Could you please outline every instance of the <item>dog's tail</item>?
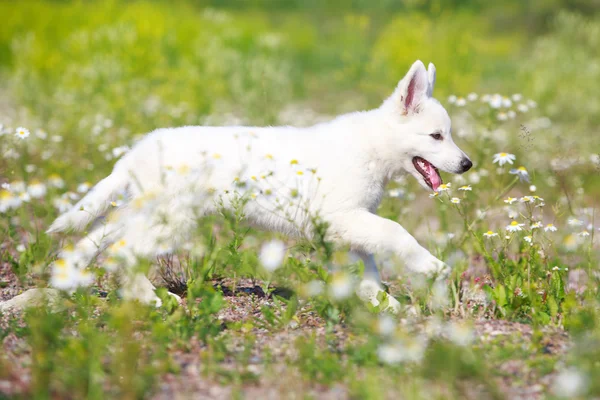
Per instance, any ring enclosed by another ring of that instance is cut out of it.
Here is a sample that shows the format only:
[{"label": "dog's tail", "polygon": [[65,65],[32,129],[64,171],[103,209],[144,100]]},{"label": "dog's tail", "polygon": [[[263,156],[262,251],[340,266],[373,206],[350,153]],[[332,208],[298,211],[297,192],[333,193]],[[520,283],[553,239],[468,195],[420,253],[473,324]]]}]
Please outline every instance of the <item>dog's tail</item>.
[{"label": "dog's tail", "polygon": [[129,176],[121,169],[115,168],[109,176],[99,182],[76,204],[68,211],[60,216],[55,220],[47,231],[49,233],[64,231],[68,229],[72,229],[78,231],[82,230],[92,221],[102,214],[110,205],[111,198],[117,193],[126,189],[129,182]]}]

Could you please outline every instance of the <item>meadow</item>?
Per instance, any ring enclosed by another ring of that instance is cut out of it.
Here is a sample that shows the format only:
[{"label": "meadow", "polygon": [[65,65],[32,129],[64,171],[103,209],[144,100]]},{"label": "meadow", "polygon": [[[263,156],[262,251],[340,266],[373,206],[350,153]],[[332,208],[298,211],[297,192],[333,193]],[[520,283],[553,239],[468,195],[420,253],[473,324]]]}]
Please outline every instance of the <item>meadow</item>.
[{"label": "meadow", "polygon": [[[364,265],[324,240],[327,227],[322,225],[312,241],[296,241],[248,228],[242,209],[202,220],[190,246],[152,260],[139,260],[141,270],[157,265],[161,308],[123,300],[105,258],[99,257],[92,266],[91,285],[66,291],[50,291],[27,310],[0,306],[0,399],[84,398],[325,398],[444,398],[600,398],[600,246],[597,237],[600,231],[600,98],[596,95],[600,76],[600,16],[593,2],[535,0],[530,7],[513,1],[488,6],[487,2],[383,1],[377,7],[366,1],[334,2],[202,1],[38,1],[0,1],[0,301],[7,301],[31,288],[47,288],[50,282],[73,282],[73,276],[56,277],[50,267],[60,250],[82,235],[46,235],[50,223],[109,173],[115,162],[144,134],[160,127],[188,125],[289,125],[308,126],[346,112],[378,107],[417,58],[438,68],[435,95],[452,116],[454,141],[470,156],[475,166],[465,175],[442,174],[445,184],[437,193],[427,193],[410,176],[393,179],[377,214],[399,222],[436,256],[454,268],[450,278],[438,282],[406,272],[401,262],[386,254],[376,256],[390,295],[402,303],[403,311],[395,316],[360,301],[353,292]],[[167,295],[167,289],[183,297],[183,305]]]}]

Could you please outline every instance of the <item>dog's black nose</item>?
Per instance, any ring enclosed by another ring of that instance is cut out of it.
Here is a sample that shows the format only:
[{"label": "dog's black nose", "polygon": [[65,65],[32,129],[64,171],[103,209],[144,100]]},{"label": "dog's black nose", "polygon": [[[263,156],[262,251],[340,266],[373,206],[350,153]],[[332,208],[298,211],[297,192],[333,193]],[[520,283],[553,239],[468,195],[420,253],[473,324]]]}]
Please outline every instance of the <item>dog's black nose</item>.
[{"label": "dog's black nose", "polygon": [[466,158],[462,158],[460,166],[461,166],[462,173],[467,172],[472,166],[473,165],[470,159]]}]

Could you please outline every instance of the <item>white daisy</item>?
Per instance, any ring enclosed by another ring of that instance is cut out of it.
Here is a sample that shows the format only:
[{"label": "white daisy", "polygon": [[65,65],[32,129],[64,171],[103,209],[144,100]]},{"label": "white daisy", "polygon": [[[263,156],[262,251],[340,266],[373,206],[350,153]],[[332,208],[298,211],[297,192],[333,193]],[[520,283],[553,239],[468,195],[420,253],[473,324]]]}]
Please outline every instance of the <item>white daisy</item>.
[{"label": "white daisy", "polygon": [[35,180],[33,180],[27,189],[28,194],[33,198],[40,198],[44,197],[47,191],[46,186],[45,184],[39,181]]},{"label": "white daisy", "polygon": [[472,92],[467,95],[467,100],[473,102],[471,101],[476,101],[478,97],[478,95],[476,93]]},{"label": "white daisy", "polygon": [[489,103],[490,107],[496,109],[501,107],[502,105],[502,96],[501,96],[498,94],[493,94],[489,99]]},{"label": "white daisy", "polygon": [[532,244],[532,236],[525,236],[523,239],[528,243]]},{"label": "white daisy", "polygon": [[584,224],[584,222],[578,219],[572,217],[568,219],[567,223],[571,226],[583,226]]},{"label": "white daisy", "polygon": [[59,189],[63,188],[65,184],[64,181],[59,175],[55,174],[51,174],[48,178],[48,183],[52,186]]},{"label": "white daisy", "polygon": [[462,201],[458,198],[456,197],[452,197],[450,201],[455,204],[458,204]]},{"label": "white daisy", "polygon": [[549,225],[548,223],[544,229],[545,232],[549,232],[547,231],[553,232],[557,231],[557,229],[554,225],[550,223]]},{"label": "white daisy", "polygon": [[510,232],[514,232],[521,231],[524,225],[525,224],[520,224],[516,221],[512,221],[511,224],[507,225],[505,229]]},{"label": "white daisy", "polygon": [[490,230],[486,232],[482,235],[485,236],[486,238],[497,237],[498,235],[498,234]]},{"label": "white daisy", "polygon": [[15,136],[19,137],[20,139],[24,139],[28,137],[29,137],[30,133],[29,130],[23,127],[18,127],[15,132]]},{"label": "white daisy", "polygon": [[580,232],[578,235],[582,237],[586,237],[590,236],[590,233],[589,232],[584,230],[585,231]]},{"label": "white daisy", "polygon": [[399,188],[394,188],[396,189],[392,189],[388,190],[388,196],[394,198],[400,198],[404,197],[405,192],[404,190]]},{"label": "white daisy", "polygon": [[510,174],[517,175],[521,181],[529,182],[529,174],[526,168],[522,166],[519,167],[515,169],[511,169],[509,172]]},{"label": "white daisy", "polygon": [[512,204],[518,200],[515,198],[509,197],[503,201],[507,204]]},{"label": "white daisy", "polygon": [[532,224],[530,228],[533,230],[534,229],[542,228],[542,223],[539,221]]},{"label": "white daisy", "polygon": [[450,182],[446,184],[441,184],[436,191],[441,192],[449,191],[451,187],[451,183]]},{"label": "white daisy", "polygon": [[448,97],[448,101],[450,104],[454,104],[456,102],[457,98],[457,96],[455,95],[451,95]]},{"label": "white daisy", "polygon": [[274,240],[264,244],[261,249],[260,254],[260,260],[262,264],[267,270],[272,272],[278,268],[282,263],[285,253],[285,248],[284,243],[278,240]]},{"label": "white daisy", "polygon": [[91,185],[89,182],[86,182],[79,184],[76,190],[80,193],[85,193],[90,190]]},{"label": "white daisy", "polygon": [[456,106],[461,107],[465,106],[466,104],[466,100],[462,97],[458,97],[455,102]]},{"label": "white daisy", "polygon": [[467,191],[472,191],[472,187],[469,185],[463,185],[465,186],[461,186],[458,190]]},{"label": "white daisy", "polygon": [[516,93],[511,96],[511,97],[513,101],[517,102],[521,100],[522,98],[522,94],[518,93]]},{"label": "white daisy", "polygon": [[332,278],[331,282],[329,286],[329,293],[331,297],[337,300],[342,300],[347,298],[351,296],[353,292],[354,288],[354,282],[348,274],[342,273],[335,273]]},{"label": "white daisy", "polygon": [[494,155],[493,163],[497,163],[501,166],[507,163],[512,164],[516,157],[515,155],[508,153],[502,152]]}]

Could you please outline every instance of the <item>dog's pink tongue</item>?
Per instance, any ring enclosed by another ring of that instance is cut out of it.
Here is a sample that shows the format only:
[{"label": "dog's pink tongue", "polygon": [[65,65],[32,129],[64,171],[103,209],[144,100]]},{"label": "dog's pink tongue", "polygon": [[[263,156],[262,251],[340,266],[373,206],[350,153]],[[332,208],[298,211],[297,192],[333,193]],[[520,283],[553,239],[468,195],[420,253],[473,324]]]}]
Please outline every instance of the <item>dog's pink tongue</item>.
[{"label": "dog's pink tongue", "polygon": [[427,171],[428,177],[432,185],[433,191],[437,191],[438,187],[442,184],[442,180],[441,177],[434,167],[429,163],[427,163]]}]

